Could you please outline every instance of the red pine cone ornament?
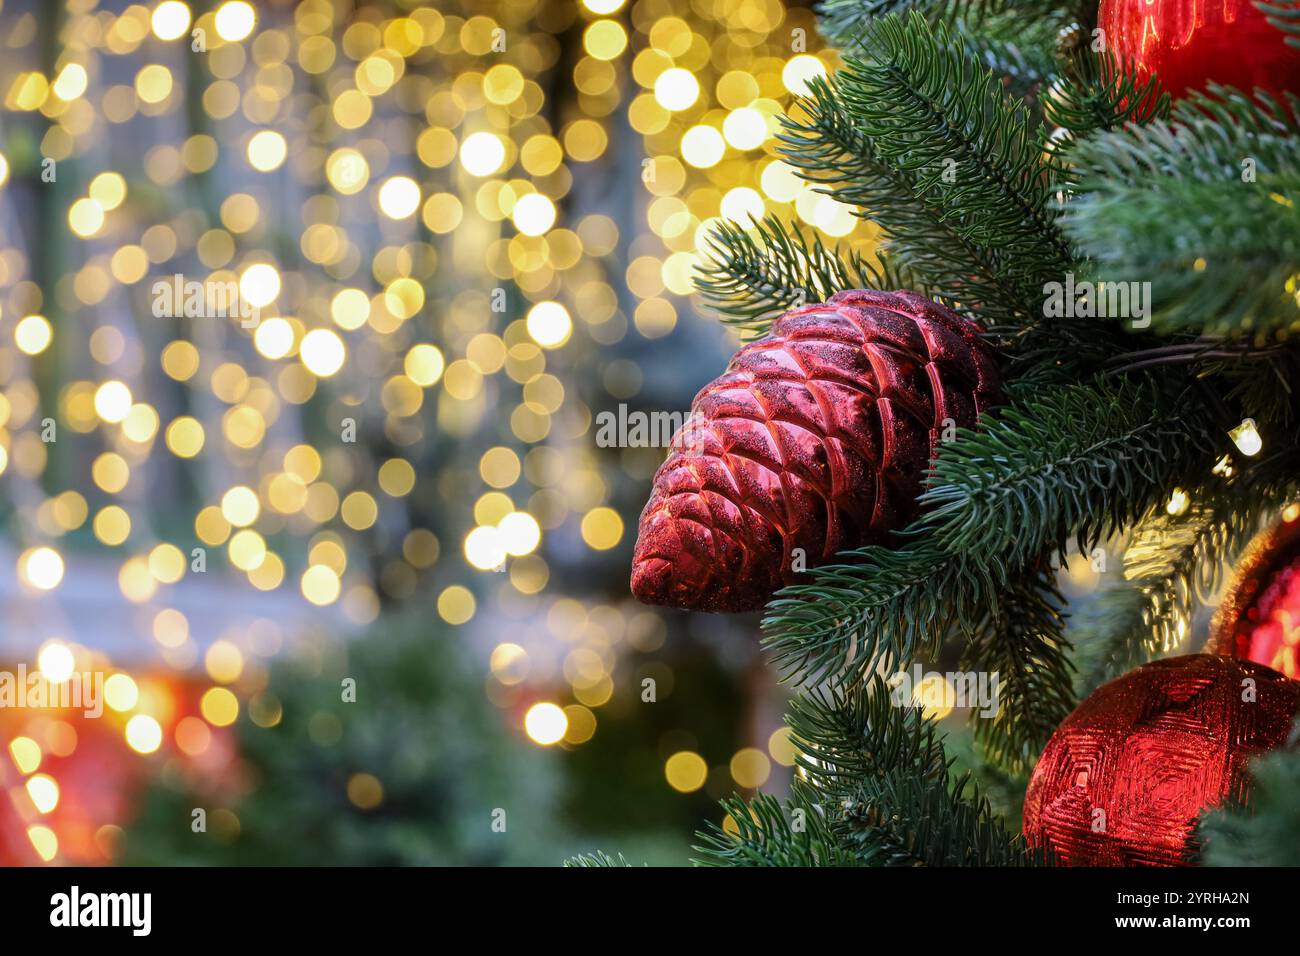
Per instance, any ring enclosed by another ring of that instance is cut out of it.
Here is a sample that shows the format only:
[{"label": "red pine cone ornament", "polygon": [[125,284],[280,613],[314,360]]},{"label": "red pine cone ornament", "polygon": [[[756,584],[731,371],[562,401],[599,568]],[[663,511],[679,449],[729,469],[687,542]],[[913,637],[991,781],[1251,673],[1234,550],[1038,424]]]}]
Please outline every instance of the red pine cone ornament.
[{"label": "red pine cone ornament", "polygon": [[1293,679],[1300,678],[1300,507],[1293,505],[1285,510],[1279,521],[1255,537],[1239,559],[1235,575],[1216,613],[1206,651],[1252,661],[1268,666]]},{"label": "red pine cone ornament", "polygon": [[916,515],[924,476],[946,426],[973,426],[980,414],[1001,399],[994,354],[978,336],[976,326],[945,307],[912,292],[852,291],[837,292],[826,304],[810,304],[787,312],[773,324],[770,335],[741,347],[724,373],[697,393],[689,422],[677,433],[669,456],[655,475],[651,497],[641,515],[632,571],[632,592],[644,603],[699,610],[736,612],[758,609],[799,571],[830,560],[840,551],[883,542]]},{"label": "red pine cone ornament", "polygon": [[1300,684],[1256,663],[1209,655],[1192,655],[1153,661],[1095,690],[1060,726],[1049,741],[1031,777],[1024,809],[1024,834],[1032,845],[1050,847],[1058,864],[1096,866],[1152,865],[1173,866],[1192,863],[1196,822],[1203,811],[1242,796],[1250,783],[1248,764],[1252,757],[1285,743],[1300,701]]}]

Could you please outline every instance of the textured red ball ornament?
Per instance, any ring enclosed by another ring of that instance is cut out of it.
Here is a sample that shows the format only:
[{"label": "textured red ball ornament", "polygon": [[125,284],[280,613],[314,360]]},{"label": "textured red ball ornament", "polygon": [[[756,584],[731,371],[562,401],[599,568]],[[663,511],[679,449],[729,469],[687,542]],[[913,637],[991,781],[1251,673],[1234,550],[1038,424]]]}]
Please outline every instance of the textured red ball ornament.
[{"label": "textured red ball ornament", "polygon": [[723,374],[697,393],[690,419],[674,438],[671,453],[655,475],[652,494],[641,516],[632,569],[632,592],[645,603],[711,611],[757,610],[799,571],[827,561],[843,550],[880,543],[914,517],[926,469],[947,421],[967,427],[1000,398],[997,364],[975,325],[945,307],[912,292],[854,291],[837,292],[827,303],[802,306],[778,318],[767,337],[741,347]]},{"label": "textured red ball ornament", "polygon": [[1051,847],[1057,862],[1066,865],[1114,866],[1137,865],[1177,866],[1193,862],[1195,824],[1202,811],[1243,795],[1249,784],[1248,762],[1254,756],[1284,743],[1300,703],[1300,685],[1259,664],[1210,655],[1192,655],[1151,662],[1095,690],[1052,735],[1032,775],[1024,807],[1024,832],[1031,845]]},{"label": "textured red ball ornament", "polygon": [[1266,665],[1293,679],[1300,678],[1300,514],[1300,508],[1290,507],[1278,522],[1255,537],[1239,559],[1234,579],[1227,590],[1214,619],[1206,652],[1245,659]]},{"label": "textured red ball ornament", "polygon": [[1204,90],[1210,80],[1249,93],[1258,85],[1276,97],[1282,91],[1300,93],[1300,49],[1286,45],[1284,32],[1270,25],[1251,0],[1100,0],[1097,23],[1104,32],[1108,49],[1126,63],[1133,62],[1138,78],[1144,81],[1154,73],[1163,89],[1178,99],[1191,90]]}]

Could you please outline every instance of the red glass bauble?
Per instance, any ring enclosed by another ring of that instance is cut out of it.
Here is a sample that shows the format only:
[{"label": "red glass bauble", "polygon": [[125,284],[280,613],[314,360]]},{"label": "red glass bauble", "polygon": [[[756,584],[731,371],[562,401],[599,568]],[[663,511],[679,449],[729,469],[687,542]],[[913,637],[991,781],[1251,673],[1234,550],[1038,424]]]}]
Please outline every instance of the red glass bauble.
[{"label": "red glass bauble", "polygon": [[1245,659],[1266,665],[1293,679],[1300,677],[1300,509],[1287,509],[1282,519],[1253,539],[1237,563],[1236,575],[1226,592],[1214,619],[1206,652]]},{"label": "red glass bauble", "polygon": [[1196,820],[1204,810],[1244,796],[1249,781],[1249,759],[1285,742],[1300,702],[1300,684],[1260,664],[1211,655],[1194,655],[1153,661],[1095,690],[1052,735],[1032,775],[1024,807],[1024,832],[1031,845],[1050,848],[1058,864],[1099,866],[1184,865],[1194,860]]},{"label": "red glass bauble", "polygon": [[1163,89],[1178,99],[1191,90],[1204,90],[1210,81],[1249,92],[1258,86],[1277,96],[1282,90],[1300,94],[1300,49],[1286,45],[1284,32],[1271,25],[1250,0],[1101,0],[1097,17],[1109,50],[1126,63],[1133,62],[1140,80],[1155,74]]}]

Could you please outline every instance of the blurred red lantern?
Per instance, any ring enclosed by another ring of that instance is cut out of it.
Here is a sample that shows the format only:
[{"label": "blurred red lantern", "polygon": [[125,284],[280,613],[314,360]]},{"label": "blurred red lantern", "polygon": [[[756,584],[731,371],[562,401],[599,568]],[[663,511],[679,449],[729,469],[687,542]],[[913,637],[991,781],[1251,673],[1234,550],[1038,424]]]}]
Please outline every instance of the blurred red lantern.
[{"label": "blurred red lantern", "polygon": [[201,716],[203,695],[212,689],[210,682],[169,674],[139,679],[139,704],[117,712],[108,706],[92,717],[81,707],[0,708],[0,865],[37,865],[44,863],[97,866],[114,860],[116,829],[132,819],[143,784],[169,760],[182,776],[197,779],[211,792],[238,785],[235,739],[229,727],[214,727]]}]

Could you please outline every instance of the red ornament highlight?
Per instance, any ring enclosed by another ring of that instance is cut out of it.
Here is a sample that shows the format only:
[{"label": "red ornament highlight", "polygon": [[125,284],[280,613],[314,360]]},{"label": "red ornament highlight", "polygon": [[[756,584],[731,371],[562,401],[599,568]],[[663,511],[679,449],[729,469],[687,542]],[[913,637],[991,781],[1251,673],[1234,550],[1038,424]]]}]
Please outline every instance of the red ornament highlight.
[{"label": "red ornament highlight", "polygon": [[1250,783],[1249,759],[1284,743],[1300,703],[1300,684],[1256,663],[1209,655],[1192,655],[1151,662],[1095,690],[1062,724],[1049,741],[1031,777],[1024,809],[1024,832],[1031,845],[1051,848],[1058,864],[1096,866],[1176,866],[1191,863],[1196,853],[1195,824],[1203,811],[1244,795]]},{"label": "red ornament highlight", "polygon": [[1283,91],[1300,93],[1300,50],[1286,44],[1284,32],[1272,26],[1250,0],[1101,0],[1097,21],[1104,34],[1108,49],[1127,65],[1131,62],[1140,80],[1156,75],[1162,88],[1178,99],[1191,90],[1205,90],[1210,80],[1249,93],[1260,86],[1276,97]]},{"label": "red ornament highlight", "polygon": [[946,426],[973,426],[980,414],[1001,398],[994,354],[978,336],[978,327],[940,304],[911,292],[854,291],[837,292],[828,302],[796,308],[776,320],[769,336],[741,347],[723,374],[697,393],[690,420],[673,440],[671,453],[655,475],[652,494],[640,518],[631,579],[632,592],[644,603],[711,611],[756,610],[800,571],[830,561],[839,551],[885,542],[916,515],[924,474]]},{"label": "red ornament highlight", "polygon": [[1206,651],[1261,663],[1293,679],[1300,678],[1300,507],[1292,506],[1284,512],[1282,519],[1253,539],[1238,561],[1235,578],[1226,592],[1215,617]]}]

